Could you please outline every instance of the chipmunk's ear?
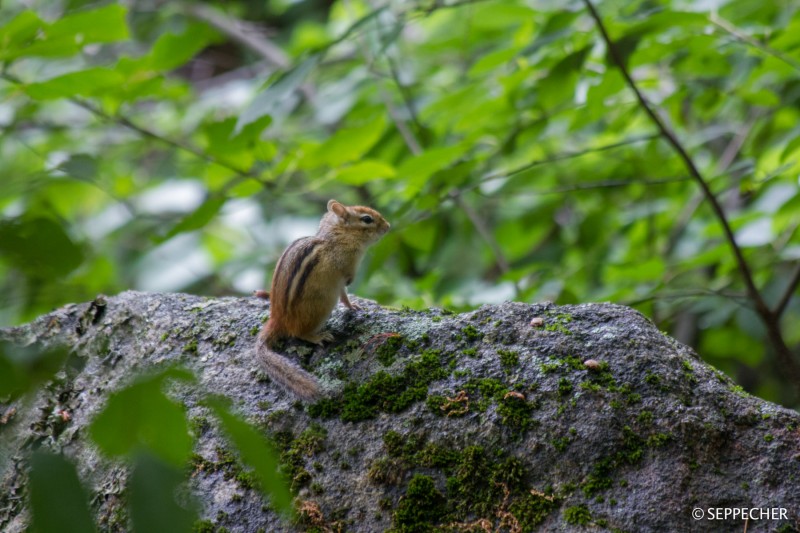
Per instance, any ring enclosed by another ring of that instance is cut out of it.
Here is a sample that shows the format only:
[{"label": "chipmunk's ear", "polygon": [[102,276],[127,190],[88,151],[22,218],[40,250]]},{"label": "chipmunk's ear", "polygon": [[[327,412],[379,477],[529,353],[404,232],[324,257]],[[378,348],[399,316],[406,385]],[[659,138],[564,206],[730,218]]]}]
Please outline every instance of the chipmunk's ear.
[{"label": "chipmunk's ear", "polygon": [[327,205],[327,210],[343,220],[347,218],[347,212],[345,206],[334,199],[330,199]]}]

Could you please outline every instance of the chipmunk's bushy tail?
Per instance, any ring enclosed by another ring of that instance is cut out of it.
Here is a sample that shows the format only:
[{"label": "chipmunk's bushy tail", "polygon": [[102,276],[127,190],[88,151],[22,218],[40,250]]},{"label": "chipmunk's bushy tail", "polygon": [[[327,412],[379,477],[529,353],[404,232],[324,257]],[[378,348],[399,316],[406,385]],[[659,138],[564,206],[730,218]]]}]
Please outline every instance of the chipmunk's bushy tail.
[{"label": "chipmunk's bushy tail", "polygon": [[309,402],[319,399],[321,395],[318,381],[310,374],[295,364],[287,358],[271,349],[264,335],[259,335],[256,345],[256,354],[266,373],[272,380],[291,392],[300,399]]}]

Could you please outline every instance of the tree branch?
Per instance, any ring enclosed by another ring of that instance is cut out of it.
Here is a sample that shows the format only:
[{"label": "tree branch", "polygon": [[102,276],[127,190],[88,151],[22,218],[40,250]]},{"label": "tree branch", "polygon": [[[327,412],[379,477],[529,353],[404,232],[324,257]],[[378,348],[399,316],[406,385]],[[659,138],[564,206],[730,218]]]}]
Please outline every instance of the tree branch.
[{"label": "tree branch", "polygon": [[256,53],[273,66],[283,69],[288,68],[291,64],[289,59],[285,52],[269,40],[259,34],[259,28],[254,24],[231,17],[216,9],[201,3],[184,3],[180,6],[189,15],[210,25],[240,44]]},{"label": "tree branch", "polygon": [[[143,136],[149,138],[176,149],[193,155],[198,158],[231,170],[242,178],[249,178],[257,180],[261,185],[268,186],[267,182],[259,179],[255,173],[239,168],[217,159],[209,154],[195,147],[178,140],[163,136],[149,129],[135,123],[127,117],[119,115],[110,115],[87,100],[75,97],[71,97],[66,99],[89,112],[99,118],[113,122],[138,133]],[[1,73],[0,77],[16,85],[24,85],[23,81],[8,73]]]},{"label": "tree branch", "polygon": [[711,206],[722,227],[724,235],[732,250],[749,294],[759,312],[769,316],[770,312],[756,286],[749,268],[737,243],[724,211],[694,162],[676,136],[658,115],[639,89],[629,72],[622,57],[610,37],[598,13],[590,0],[583,0],[596,24],[601,35],[606,45],[610,56],[625,79],[627,84],[634,93],[642,108],[656,126],[664,138],[673,148],[682,160],[689,173],[701,188],[705,198]]},{"label": "tree branch", "polygon": [[[460,190],[455,190],[450,193],[450,197],[454,200],[459,207],[466,215],[492,251],[495,257],[495,263],[500,272],[506,275],[510,270],[510,265],[504,254],[502,249],[492,234],[485,222],[463,198]],[[517,282],[513,281],[514,288],[517,295],[520,293],[520,288]]]},{"label": "tree branch", "polygon": [[800,371],[792,354],[784,340],[775,314],[768,306],[755,284],[752,274],[740,248],[736,242],[735,237],[722,207],[692,159],[677,137],[658,115],[639,89],[629,72],[623,59],[610,37],[602,20],[591,0],[582,0],[595,23],[612,60],[623,76],[628,86],[634,93],[641,107],[657,127],[663,136],[682,160],[690,175],[694,178],[719,221],[726,239],[732,251],[749,296],[757,313],[766,327],[769,338],[795,386],[800,390]]},{"label": "tree branch", "polygon": [[480,183],[498,179],[510,177],[528,170],[534,167],[570,159],[580,157],[592,153],[610,150],[632,144],[660,138],[660,134],[652,134],[633,137],[617,142],[597,147],[584,149],[579,151],[561,153],[551,157],[543,159],[531,161],[508,171],[491,173],[481,178]]},{"label": "tree branch", "polygon": [[794,292],[800,284],[800,263],[798,263],[795,271],[781,298],[773,311],[776,318],[780,318],[787,306]]},{"label": "tree branch", "polygon": [[788,65],[794,69],[800,71],[800,63],[789,56],[761,42],[740,30],[727,20],[712,12],[710,20],[713,24],[731,35],[736,39],[747,44],[780,61]]},{"label": "tree branch", "polygon": [[680,177],[645,179],[623,180],[607,180],[590,183],[584,183],[570,184],[549,189],[544,189],[532,190],[531,194],[539,195],[552,194],[558,194],[606,188],[624,187],[634,185],[643,185],[648,186],[663,185],[684,182],[692,179],[686,175]]}]

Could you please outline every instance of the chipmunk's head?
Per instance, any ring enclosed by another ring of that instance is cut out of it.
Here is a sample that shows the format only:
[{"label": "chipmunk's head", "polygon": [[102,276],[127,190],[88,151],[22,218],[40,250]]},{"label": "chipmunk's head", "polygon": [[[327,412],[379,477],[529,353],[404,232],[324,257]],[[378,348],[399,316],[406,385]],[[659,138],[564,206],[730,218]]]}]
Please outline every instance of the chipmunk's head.
[{"label": "chipmunk's head", "polygon": [[328,210],[321,220],[318,234],[330,233],[345,234],[352,234],[359,240],[368,245],[377,241],[390,229],[390,225],[379,212],[371,208],[363,206],[347,206],[331,198],[327,205]]}]

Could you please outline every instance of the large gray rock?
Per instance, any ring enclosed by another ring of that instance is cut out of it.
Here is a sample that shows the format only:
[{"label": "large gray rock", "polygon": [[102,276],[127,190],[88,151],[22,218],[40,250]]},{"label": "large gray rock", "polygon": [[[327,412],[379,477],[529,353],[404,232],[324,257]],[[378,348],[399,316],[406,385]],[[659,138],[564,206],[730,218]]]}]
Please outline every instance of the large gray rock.
[{"label": "large gray rock", "polygon": [[[428,531],[433,524],[445,531],[744,531],[797,531],[800,508],[800,415],[751,396],[632,309],[610,304],[567,305],[506,303],[463,314],[387,309],[360,299],[361,311],[336,310],[328,324],[337,341],[324,349],[293,341],[286,346],[290,357],[306,360],[333,398],[306,409],[263,376],[251,352],[255,335],[268,311],[264,302],[249,298],[204,298],[186,295],[127,292],[97,304],[68,305],[25,326],[0,330],[0,337],[20,343],[67,344],[84,364],[81,369],[65,371],[27,403],[0,405],[0,450],[8,460],[0,484],[0,531],[22,531],[27,523],[24,452],[35,445],[50,447],[76,460],[103,531],[128,530],[125,502],[126,468],[101,456],[87,441],[87,427],[110,393],[129,383],[137,373],[171,360],[196,372],[198,386],[175,385],[171,395],[186,405],[197,439],[190,481],[201,502],[205,530],[251,531]],[[197,400],[209,391],[230,397],[238,411],[279,443],[302,515],[294,525],[276,516],[242,471],[211,415]],[[723,509],[773,510],[771,517],[725,518]],[[701,509],[704,519],[692,518]]]}]

